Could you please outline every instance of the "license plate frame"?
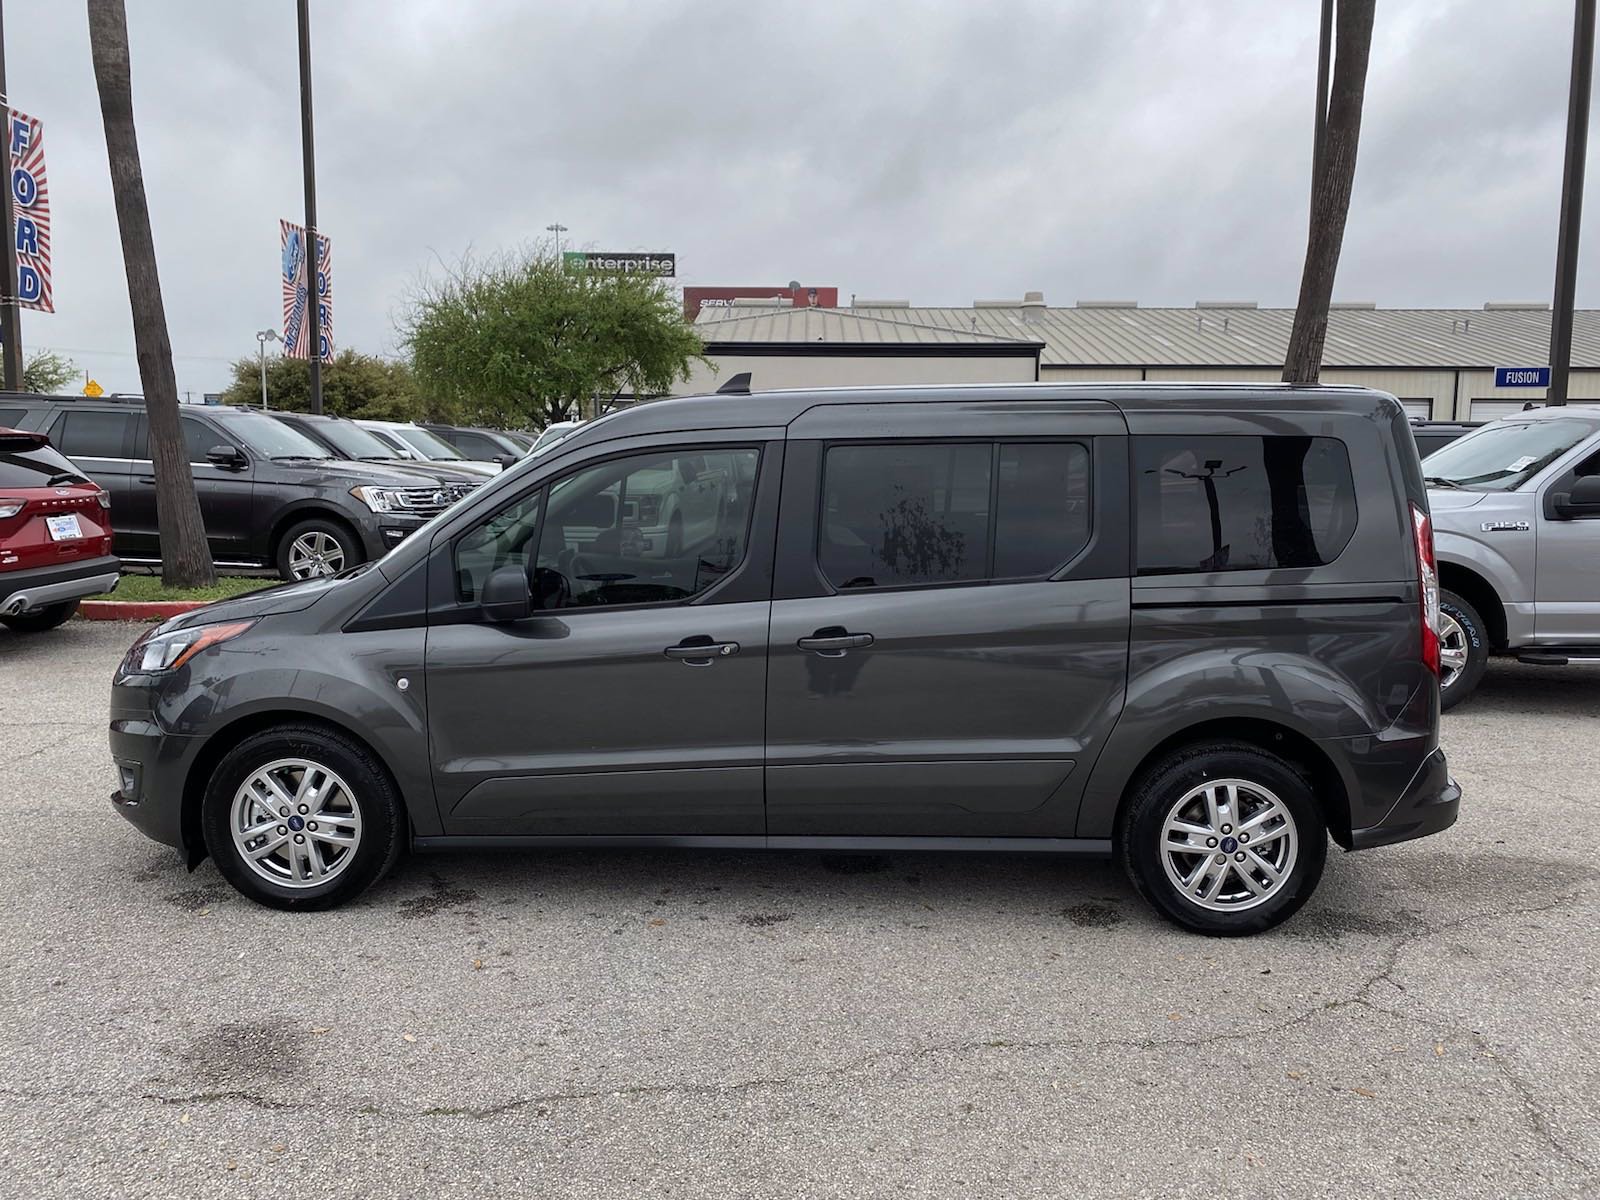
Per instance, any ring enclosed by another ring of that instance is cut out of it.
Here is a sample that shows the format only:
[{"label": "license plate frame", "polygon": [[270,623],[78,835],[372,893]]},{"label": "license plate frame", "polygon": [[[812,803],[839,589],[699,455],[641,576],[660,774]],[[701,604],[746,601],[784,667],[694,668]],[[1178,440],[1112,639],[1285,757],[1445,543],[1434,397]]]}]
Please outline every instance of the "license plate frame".
[{"label": "license plate frame", "polygon": [[48,532],[52,541],[60,542],[80,539],[85,536],[77,513],[60,514],[45,517]]}]

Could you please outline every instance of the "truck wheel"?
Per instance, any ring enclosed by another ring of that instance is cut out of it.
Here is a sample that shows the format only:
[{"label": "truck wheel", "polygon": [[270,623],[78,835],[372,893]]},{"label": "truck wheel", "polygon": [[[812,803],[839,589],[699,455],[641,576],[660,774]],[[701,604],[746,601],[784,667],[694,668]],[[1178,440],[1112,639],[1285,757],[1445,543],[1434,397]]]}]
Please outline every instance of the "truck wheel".
[{"label": "truck wheel", "polygon": [[1143,773],[1130,795],[1118,826],[1117,854],[1137,889],[1166,918],[1192,931],[1215,936],[1238,936],[1261,932],[1283,922],[1303,905],[1320,881],[1326,855],[1326,823],[1307,778],[1297,766],[1254,745],[1235,741],[1194,745],[1170,755]]},{"label": "truck wheel", "polygon": [[276,564],[281,577],[288,582],[333,575],[364,560],[360,545],[350,530],[338,522],[325,518],[313,518],[294,524],[280,539],[276,556]]},{"label": "truck wheel", "polygon": [[1454,592],[1440,590],[1440,677],[1441,709],[1448,710],[1463,701],[1475,691],[1486,669],[1489,653],[1489,639],[1482,617],[1472,604]]},{"label": "truck wheel", "polygon": [[34,610],[20,615],[0,618],[0,623],[17,632],[29,633],[44,632],[57,628],[67,620],[77,611],[79,603],[76,599]]}]

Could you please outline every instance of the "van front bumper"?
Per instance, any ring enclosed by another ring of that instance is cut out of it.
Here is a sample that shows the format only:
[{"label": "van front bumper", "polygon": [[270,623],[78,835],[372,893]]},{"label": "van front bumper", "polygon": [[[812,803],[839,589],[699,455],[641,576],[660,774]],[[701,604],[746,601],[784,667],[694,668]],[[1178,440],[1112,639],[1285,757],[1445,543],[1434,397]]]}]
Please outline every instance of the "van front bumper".
[{"label": "van front bumper", "polygon": [[1461,797],[1461,788],[1449,775],[1446,759],[1442,749],[1435,748],[1423,761],[1400,797],[1381,821],[1373,825],[1351,831],[1349,848],[1355,850],[1371,848],[1427,836],[1447,829],[1457,821]]},{"label": "van front bumper", "polygon": [[115,770],[116,788],[110,797],[113,808],[152,840],[187,851],[182,815],[185,782],[201,744],[200,738],[169,733],[161,726],[154,711],[155,683],[149,676],[130,676],[113,683],[110,709],[109,744]]}]

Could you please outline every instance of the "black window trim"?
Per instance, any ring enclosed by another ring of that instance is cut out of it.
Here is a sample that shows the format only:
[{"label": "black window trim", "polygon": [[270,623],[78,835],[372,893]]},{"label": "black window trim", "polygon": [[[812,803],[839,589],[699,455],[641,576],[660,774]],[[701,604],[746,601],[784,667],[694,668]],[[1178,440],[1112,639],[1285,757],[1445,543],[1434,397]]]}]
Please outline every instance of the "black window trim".
[{"label": "black window trim", "polygon": [[[825,596],[874,594],[944,588],[984,587],[1062,581],[1094,545],[1099,506],[1095,495],[1095,435],[1022,435],[1014,436],[900,437],[817,439],[820,444],[814,486],[813,542],[810,551],[810,566]],[[861,447],[878,446],[922,446],[945,444],[987,444],[991,446],[988,542],[984,578],[842,588],[835,588],[820,563],[820,552],[826,505],[826,468],[828,453],[837,446]],[[993,577],[998,513],[999,459],[1003,447],[1018,444],[1061,444],[1078,446],[1085,454],[1086,496],[1090,512],[1084,542],[1071,556],[1046,572],[1022,576]]]},{"label": "black window trim", "polygon": [[536,557],[548,511],[548,494],[561,482],[595,466],[625,458],[668,455],[689,449],[701,453],[723,450],[753,450],[758,454],[752,499],[747,519],[744,553],[738,566],[705,590],[688,598],[626,604],[585,606],[532,611],[527,619],[566,619],[575,615],[693,607],[715,602],[714,598],[741,578],[754,560],[753,532],[768,460],[772,461],[775,473],[781,471],[782,443],[762,438],[690,442],[674,442],[621,449],[574,462],[566,469],[517,494],[482,518],[437,545],[430,554],[441,557],[448,566],[453,604],[429,604],[428,624],[488,624],[481,616],[481,601],[461,601],[455,590],[454,577],[457,547],[461,541],[498,515],[536,493],[544,493],[532,546]]}]

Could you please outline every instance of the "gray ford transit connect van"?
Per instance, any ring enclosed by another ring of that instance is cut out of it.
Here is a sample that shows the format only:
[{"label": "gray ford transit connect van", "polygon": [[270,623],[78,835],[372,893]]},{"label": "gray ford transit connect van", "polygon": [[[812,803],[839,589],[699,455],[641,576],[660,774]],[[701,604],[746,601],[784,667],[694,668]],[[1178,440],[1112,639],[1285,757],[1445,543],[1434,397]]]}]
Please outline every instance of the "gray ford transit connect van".
[{"label": "gray ford transit connect van", "polygon": [[1355,850],[1435,833],[1455,821],[1460,796],[1439,746],[1437,595],[1426,493],[1407,419],[1394,397],[1360,388],[1032,386],[780,392],[651,402],[589,423],[470,494],[373,565],[220,603],[153,628],[133,646],[114,678],[110,729],[119,812],[196,863],[208,854],[245,895],[278,908],[329,908],[372,885],[404,849],[640,845],[1025,851],[1117,856],[1143,894],[1168,918],[1207,934],[1268,929],[1304,904],[1322,874],[1328,839]]}]

